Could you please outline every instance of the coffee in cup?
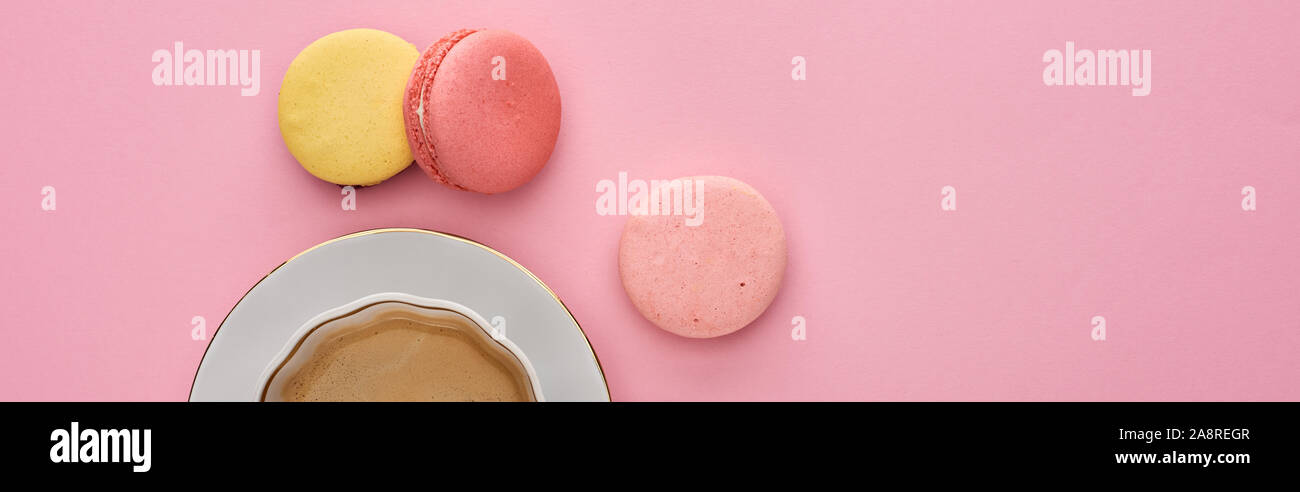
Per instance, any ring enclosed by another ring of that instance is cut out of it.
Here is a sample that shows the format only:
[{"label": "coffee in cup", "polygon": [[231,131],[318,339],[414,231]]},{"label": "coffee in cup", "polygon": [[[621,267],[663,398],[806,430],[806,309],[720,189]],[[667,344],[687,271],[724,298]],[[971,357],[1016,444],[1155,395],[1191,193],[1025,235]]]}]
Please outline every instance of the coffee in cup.
[{"label": "coffee in cup", "polygon": [[431,301],[425,304],[440,304],[444,307],[424,306],[394,300],[374,303],[307,329],[267,377],[262,396],[263,401],[536,401],[540,399],[531,368],[513,344],[493,336],[487,327],[458,310],[445,307],[450,303]]}]

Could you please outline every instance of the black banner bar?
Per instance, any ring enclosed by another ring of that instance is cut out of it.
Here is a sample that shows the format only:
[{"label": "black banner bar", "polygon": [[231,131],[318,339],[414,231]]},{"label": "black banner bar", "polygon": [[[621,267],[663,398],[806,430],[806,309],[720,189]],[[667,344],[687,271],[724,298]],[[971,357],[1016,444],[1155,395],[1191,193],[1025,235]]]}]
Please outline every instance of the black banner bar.
[{"label": "black banner bar", "polygon": [[0,403],[13,431],[4,448],[4,466],[9,473],[60,476],[83,474],[128,480],[168,476],[200,476],[213,473],[213,462],[221,462],[221,474],[250,475],[294,470],[318,476],[321,470],[346,475],[382,470],[414,473],[429,467],[490,470],[509,463],[509,469],[553,473],[552,461],[613,469],[672,466],[660,471],[732,465],[767,473],[848,472],[868,467],[884,470],[1028,470],[1191,477],[1226,474],[1248,476],[1292,470],[1298,463],[1296,417],[1300,403],[840,403],[376,404]]}]

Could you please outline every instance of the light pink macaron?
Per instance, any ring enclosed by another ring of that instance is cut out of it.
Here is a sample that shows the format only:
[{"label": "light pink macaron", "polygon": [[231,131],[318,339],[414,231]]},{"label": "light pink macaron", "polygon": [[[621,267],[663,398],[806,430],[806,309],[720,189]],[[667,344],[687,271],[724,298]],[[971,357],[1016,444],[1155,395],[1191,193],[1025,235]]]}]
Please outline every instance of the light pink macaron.
[{"label": "light pink macaron", "polygon": [[551,155],[559,132],[561,113],[560,96],[554,76],[544,56],[526,39],[509,31],[465,29],[449,34],[425,50],[414,67],[403,99],[407,139],[417,163],[433,180],[454,188],[490,194],[509,191],[529,181],[545,166]]},{"label": "light pink macaron", "polygon": [[[626,293],[639,312],[659,328],[685,337],[702,338],[722,336],[743,328],[759,317],[773,301],[781,285],[786,265],[786,243],[783,228],[775,211],[766,199],[748,184],[729,177],[703,176],[675,180],[692,189],[682,202],[686,209],[679,207],[675,196],[652,192],[648,208],[628,218],[620,241],[619,270]],[[690,206],[697,197],[698,210]]]}]

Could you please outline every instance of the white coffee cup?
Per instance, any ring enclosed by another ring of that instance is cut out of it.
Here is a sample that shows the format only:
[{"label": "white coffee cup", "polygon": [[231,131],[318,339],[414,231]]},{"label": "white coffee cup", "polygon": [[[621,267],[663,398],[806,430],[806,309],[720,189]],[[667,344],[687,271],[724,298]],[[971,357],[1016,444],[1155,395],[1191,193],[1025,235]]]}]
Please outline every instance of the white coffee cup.
[{"label": "white coffee cup", "polygon": [[483,334],[517,359],[526,373],[535,401],[545,401],[537,374],[523,351],[476,312],[461,304],[446,300],[426,298],[403,293],[390,292],[370,295],[324,312],[303,324],[286,343],[282,349],[265,368],[254,389],[254,399],[258,401],[264,400],[277,373],[282,370],[292,374],[304,358],[291,358],[299,349],[311,354],[321,341],[329,339],[328,334],[336,330],[369,322],[394,311],[408,312],[429,316],[444,315],[449,311],[469,319]]}]

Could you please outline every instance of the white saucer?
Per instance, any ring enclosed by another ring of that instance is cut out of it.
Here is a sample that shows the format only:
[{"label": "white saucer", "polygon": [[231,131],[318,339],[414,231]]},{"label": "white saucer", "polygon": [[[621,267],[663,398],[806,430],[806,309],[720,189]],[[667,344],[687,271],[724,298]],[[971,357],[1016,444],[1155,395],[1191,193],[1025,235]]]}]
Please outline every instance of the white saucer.
[{"label": "white saucer", "polygon": [[191,392],[190,401],[250,401],[264,369],[304,323],[324,312],[378,292],[400,292],[464,304],[495,324],[504,321],[506,336],[525,353],[533,365],[547,401],[610,401],[602,369],[580,326],[554,293],[522,266],[497,251],[470,240],[451,235],[418,229],[376,229],[348,235],[317,245],[283,263],[264,278],[239,301],[217,330],[200,364]]}]

